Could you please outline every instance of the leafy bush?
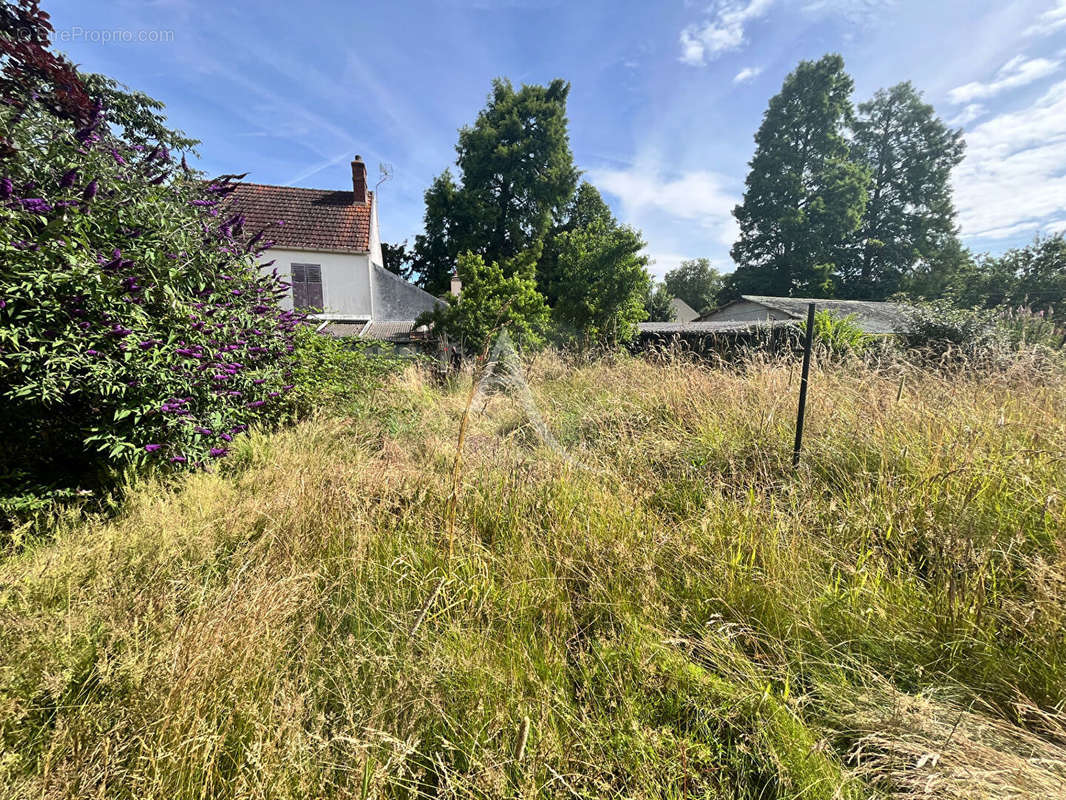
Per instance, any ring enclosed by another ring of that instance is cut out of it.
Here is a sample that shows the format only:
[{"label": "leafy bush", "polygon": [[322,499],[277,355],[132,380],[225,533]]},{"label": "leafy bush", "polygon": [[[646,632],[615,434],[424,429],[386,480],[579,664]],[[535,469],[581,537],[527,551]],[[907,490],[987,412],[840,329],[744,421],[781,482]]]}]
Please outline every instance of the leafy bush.
[{"label": "leafy bush", "polygon": [[560,234],[558,241],[560,270],[555,280],[556,302],[551,312],[563,338],[580,344],[627,342],[637,334],[637,323],[647,318],[644,301],[650,289],[650,279],[646,269],[648,258],[640,254],[643,243],[636,231],[631,228],[600,220],[582,228]]},{"label": "leafy bush", "polygon": [[[814,343],[835,355],[858,354],[867,349],[874,338],[863,331],[855,321],[857,315],[840,316],[830,311],[823,310],[815,312],[814,327]],[[800,324],[801,330],[806,331],[806,320]]]},{"label": "leafy bush", "polygon": [[308,326],[301,326],[296,335],[291,381],[294,387],[288,399],[297,414],[306,414],[317,408],[340,405],[381,386],[387,377],[403,368],[410,360],[398,356],[375,354],[375,342],[348,338],[342,339],[316,333]]},{"label": "leafy bush", "polygon": [[458,258],[457,273],[462,283],[461,295],[451,303],[421,315],[417,322],[431,325],[437,335],[445,335],[469,352],[481,352],[496,332],[506,329],[514,341],[523,346],[538,346],[544,343],[543,336],[549,313],[543,297],[537,290],[534,268],[534,253],[521,254],[504,265],[485,262],[482,256],[467,252]]},{"label": "leafy bush", "polygon": [[960,309],[945,301],[936,301],[912,306],[906,325],[900,332],[900,343],[907,348],[921,351],[926,355],[938,358],[953,358],[959,360],[985,360],[1000,358],[1009,347],[1008,336],[994,313],[975,309]]},{"label": "leafy bush", "polygon": [[[275,275],[262,275],[253,258],[262,251],[264,231],[245,237],[243,218],[223,210],[235,175],[208,184],[161,146],[147,147],[121,140],[109,128],[107,110],[88,96],[72,66],[47,51],[48,22],[30,0],[7,7],[2,19],[0,130],[5,131],[0,156],[0,393],[5,411],[0,422],[0,494],[50,496],[105,486],[130,466],[196,467],[226,455],[231,439],[258,421],[275,419],[288,388],[297,315],[279,310],[277,299],[287,287]],[[22,37],[14,47],[13,29]]]}]

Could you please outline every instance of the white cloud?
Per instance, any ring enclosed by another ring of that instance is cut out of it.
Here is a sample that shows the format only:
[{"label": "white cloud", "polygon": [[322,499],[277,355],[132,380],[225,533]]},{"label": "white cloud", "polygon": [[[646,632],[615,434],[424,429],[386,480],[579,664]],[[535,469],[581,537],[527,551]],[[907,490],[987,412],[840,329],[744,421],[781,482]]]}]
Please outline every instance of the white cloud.
[{"label": "white cloud", "polygon": [[1059,225],[1066,216],[1066,80],[1056,84],[1027,108],[997,115],[976,126],[966,134],[967,156],[956,172],[954,182],[960,225],[964,235],[972,238],[999,239],[1029,231],[1036,231]]},{"label": "white cloud", "polygon": [[739,198],[724,189],[724,184],[730,182],[728,178],[708,171],[691,171],[673,179],[665,178],[655,170],[636,167],[628,170],[589,170],[589,177],[598,188],[619,198],[627,220],[647,211],[660,211],[676,218],[699,221],[702,226],[723,229],[722,243],[731,244],[733,240],[731,230],[727,237],[724,230],[732,219],[731,213]]},{"label": "white cloud", "polygon": [[680,35],[683,63],[700,67],[724,52],[739,49],[746,41],[745,26],[751,21],[765,15],[774,0],[749,0],[738,2],[734,0],[718,0],[711,10],[710,17],[705,22],[690,25],[683,29]]},{"label": "white cloud", "polygon": [[1051,8],[1040,16],[1035,24],[1025,31],[1027,35],[1046,35],[1066,27],[1066,0],[1057,0],[1056,4]]},{"label": "white cloud", "polygon": [[951,126],[964,126],[984,115],[987,109],[981,104],[974,103],[966,106],[952,119],[948,122]]},{"label": "white cloud", "polygon": [[752,80],[762,73],[764,67],[745,67],[739,71],[733,80],[734,84],[740,84]]},{"label": "white cloud", "polygon": [[686,258],[709,256],[720,267],[729,268],[728,248],[736,241],[738,230],[731,212],[740,199],[730,190],[737,182],[726,176],[703,170],[684,172],[668,178],[654,165],[636,165],[627,169],[592,169],[585,172],[591,182],[607,195],[617,198],[623,221],[641,230],[650,246],[649,254],[656,261],[651,271],[660,276]]},{"label": "white cloud", "polygon": [[1011,59],[998,70],[993,80],[988,82],[971,82],[955,88],[947,94],[952,103],[967,103],[977,99],[988,98],[1008,89],[1020,87],[1052,74],[1059,69],[1061,62],[1044,58],[1027,59],[1020,55]]}]

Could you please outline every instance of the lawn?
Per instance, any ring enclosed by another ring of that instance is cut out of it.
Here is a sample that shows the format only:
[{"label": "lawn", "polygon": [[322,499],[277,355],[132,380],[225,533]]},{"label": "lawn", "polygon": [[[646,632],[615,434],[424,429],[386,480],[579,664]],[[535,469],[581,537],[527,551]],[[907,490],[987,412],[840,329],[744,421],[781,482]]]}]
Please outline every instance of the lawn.
[{"label": "lawn", "polygon": [[0,561],[0,778],[5,797],[212,798],[495,797],[816,798],[891,796],[1051,798],[1066,795],[1066,381],[1022,366],[1005,372],[934,374],[894,361],[878,366],[816,365],[812,372],[805,457],[797,473],[790,466],[798,371],[794,363],[760,359],[726,368],[621,357],[577,364],[547,353],[476,392],[460,465],[454,536],[448,534],[457,434],[471,384],[468,376],[442,387],[412,369],[372,395],[273,434],[254,433],[237,443],[222,469],[166,483],[142,480],[112,519],[58,519],[46,538],[24,541]]}]

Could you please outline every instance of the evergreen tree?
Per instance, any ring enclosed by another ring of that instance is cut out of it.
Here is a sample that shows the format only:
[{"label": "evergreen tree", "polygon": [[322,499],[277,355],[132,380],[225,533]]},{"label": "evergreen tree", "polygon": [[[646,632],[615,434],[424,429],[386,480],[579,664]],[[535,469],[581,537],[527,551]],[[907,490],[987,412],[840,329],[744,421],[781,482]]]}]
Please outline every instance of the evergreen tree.
[{"label": "evergreen tree", "polygon": [[448,290],[451,275],[456,268],[460,247],[457,231],[465,227],[466,216],[463,212],[463,199],[450,171],[446,170],[436,178],[425,194],[424,232],[416,237],[414,249],[413,270],[417,277],[415,282],[431,294],[440,295]]},{"label": "evergreen tree", "polygon": [[881,300],[899,290],[904,277],[922,260],[936,259],[938,250],[951,247],[955,237],[955,215],[950,184],[951,171],[963,158],[964,144],[961,131],[949,129],[908,81],[879,92],[869,101],[860,105],[853,129],[852,155],[855,162],[872,176],[863,220],[853,237],[847,257],[838,265],[842,296]]},{"label": "evergreen tree", "polygon": [[727,286],[727,295],[746,293],[778,295],[819,294],[828,291],[831,272],[841,255],[842,245],[859,225],[865,204],[868,173],[850,158],[845,130],[853,115],[850,99],[853,84],[839,55],[827,55],[815,62],[804,61],[785,79],[781,92],[772,98],[756,137],[756,151],[751,163],[743,202],[734,211],[742,233],[730,252],[738,267]]},{"label": "evergreen tree", "polygon": [[475,124],[461,130],[457,149],[463,187],[472,208],[470,229],[463,232],[473,240],[466,242],[470,249],[483,254],[487,259],[504,263],[520,253],[540,246],[549,229],[553,215],[573,196],[578,176],[569,145],[566,111],[569,84],[561,79],[553,80],[548,86],[526,85],[516,92],[509,81],[497,78],[487,107],[479,114]]},{"label": "evergreen tree", "polygon": [[518,256],[528,251],[539,259],[553,219],[573,196],[578,175],[568,141],[566,106],[569,84],[557,78],[547,86],[525,85],[516,91],[508,80],[496,79],[487,105],[479,114],[473,125],[461,129],[456,149],[460,180],[457,185],[447,170],[426,192],[425,232],[415,239],[415,264],[419,284],[432,293],[443,293],[460,254],[470,252],[482,255],[486,263],[496,263],[507,271]]}]

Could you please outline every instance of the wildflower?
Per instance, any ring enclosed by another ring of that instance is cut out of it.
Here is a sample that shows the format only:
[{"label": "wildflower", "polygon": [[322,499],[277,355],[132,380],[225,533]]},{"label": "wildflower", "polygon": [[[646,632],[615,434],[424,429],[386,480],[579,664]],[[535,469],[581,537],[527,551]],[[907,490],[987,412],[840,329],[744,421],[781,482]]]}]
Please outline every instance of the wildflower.
[{"label": "wildflower", "polygon": [[94,179],[87,185],[83,191],[82,196],[87,201],[91,200],[97,196],[99,188],[97,180]]},{"label": "wildflower", "polygon": [[92,356],[96,356],[100,355],[99,351],[98,351],[94,349],[88,349],[85,351],[87,355]]},{"label": "wildflower", "polygon": [[199,434],[205,436],[212,435],[213,431],[205,427],[199,426],[194,428],[194,431]]},{"label": "wildflower", "polygon": [[232,442],[232,436],[224,433],[220,435],[221,439],[227,442]]},{"label": "wildflower", "polygon": [[183,456],[175,456],[169,459],[171,463],[187,463],[187,458]]},{"label": "wildflower", "polygon": [[228,448],[224,447],[216,447],[209,450],[210,456],[216,458],[225,456],[228,452]]},{"label": "wildflower", "polygon": [[61,178],[59,184],[61,188],[70,188],[76,182],[78,174],[76,169],[69,169]]},{"label": "wildflower", "polygon": [[13,183],[10,178],[4,178],[0,179],[0,200],[7,200],[13,195]]},{"label": "wildflower", "polygon": [[262,400],[257,400],[246,404],[246,408],[257,408],[265,404],[266,401]]},{"label": "wildflower", "polygon": [[48,202],[41,198],[25,198],[20,201],[24,209],[33,213],[46,213],[54,209]]},{"label": "wildflower", "polygon": [[150,452],[154,452],[160,449],[163,446],[159,444],[147,444],[144,448],[145,451]]}]

